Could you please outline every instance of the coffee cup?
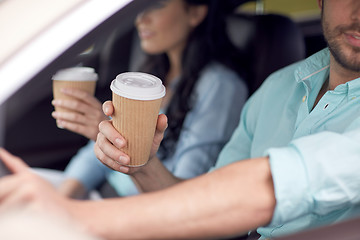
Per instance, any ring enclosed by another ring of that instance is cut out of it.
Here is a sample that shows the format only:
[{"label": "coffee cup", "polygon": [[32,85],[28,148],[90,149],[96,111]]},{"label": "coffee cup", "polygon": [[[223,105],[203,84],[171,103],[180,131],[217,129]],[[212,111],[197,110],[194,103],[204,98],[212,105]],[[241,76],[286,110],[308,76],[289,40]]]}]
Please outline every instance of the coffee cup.
[{"label": "coffee cup", "polygon": [[157,120],[159,114],[161,103],[166,91],[164,86],[159,78],[149,74],[137,72],[127,72],[118,75],[112,82],[110,87],[113,97],[114,113],[112,117],[112,123],[115,128],[127,141],[127,146],[122,149],[130,158],[130,163],[128,166],[134,167],[146,164],[149,158],[151,148],[156,128]]},{"label": "coffee cup", "polygon": [[[72,97],[61,92],[61,88],[73,88],[82,90],[87,92],[93,96],[95,92],[96,83],[98,79],[98,75],[96,74],[94,69],[89,67],[74,67],[62,69],[56,72],[56,74],[52,77],[53,83],[53,99],[73,99]],[[60,107],[55,107],[55,111],[70,111],[70,110]]]}]

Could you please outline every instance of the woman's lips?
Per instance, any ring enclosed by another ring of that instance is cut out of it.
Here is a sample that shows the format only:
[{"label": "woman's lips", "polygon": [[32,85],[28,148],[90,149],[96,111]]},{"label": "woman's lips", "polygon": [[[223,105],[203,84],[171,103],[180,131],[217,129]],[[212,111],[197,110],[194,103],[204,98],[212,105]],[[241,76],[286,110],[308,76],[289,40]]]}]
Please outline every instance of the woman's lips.
[{"label": "woman's lips", "polygon": [[140,38],[143,39],[147,39],[151,38],[154,34],[152,31],[146,30],[140,30],[139,33]]}]

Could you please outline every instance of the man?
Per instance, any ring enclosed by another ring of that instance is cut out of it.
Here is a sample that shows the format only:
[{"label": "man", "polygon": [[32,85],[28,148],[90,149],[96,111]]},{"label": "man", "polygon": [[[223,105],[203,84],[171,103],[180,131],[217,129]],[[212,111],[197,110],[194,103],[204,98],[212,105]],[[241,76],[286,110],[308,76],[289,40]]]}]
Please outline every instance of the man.
[{"label": "man", "polygon": [[[168,182],[173,178],[156,169],[156,160],[149,160],[154,169],[130,169],[122,165],[127,163],[128,157],[114,147],[125,143],[108,122],[102,122],[95,149],[100,161],[116,170],[131,173],[146,191],[162,188],[166,189],[133,197],[95,202],[81,202],[62,198],[49,186],[34,176],[20,160],[0,149],[0,156],[17,176],[7,177],[0,181],[0,210],[20,204],[35,208],[41,207],[48,209],[59,207],[95,234],[106,238],[125,239],[139,238],[154,239],[214,238],[241,234],[256,228],[263,238],[272,237],[333,222],[354,216],[360,212],[360,78],[360,2],[356,0],[317,0],[322,9],[324,34],[330,46],[330,51],[326,49],[302,62],[288,67],[272,75],[248,102],[243,112],[240,125],[218,159],[217,169],[203,176],[168,187],[178,181]],[[167,121],[162,114],[159,118],[152,157],[162,135]],[[147,183],[150,178],[157,184]]]}]

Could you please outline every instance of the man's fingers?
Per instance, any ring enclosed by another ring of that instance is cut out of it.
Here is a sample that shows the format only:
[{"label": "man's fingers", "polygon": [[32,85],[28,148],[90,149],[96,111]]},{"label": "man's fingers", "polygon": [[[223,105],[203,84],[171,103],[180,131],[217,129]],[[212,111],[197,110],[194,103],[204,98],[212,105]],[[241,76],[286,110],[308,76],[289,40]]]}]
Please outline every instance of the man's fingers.
[{"label": "man's fingers", "polygon": [[26,172],[29,171],[29,168],[27,164],[19,158],[9,153],[9,152],[2,148],[0,148],[0,158],[9,169],[11,172],[16,173]]}]

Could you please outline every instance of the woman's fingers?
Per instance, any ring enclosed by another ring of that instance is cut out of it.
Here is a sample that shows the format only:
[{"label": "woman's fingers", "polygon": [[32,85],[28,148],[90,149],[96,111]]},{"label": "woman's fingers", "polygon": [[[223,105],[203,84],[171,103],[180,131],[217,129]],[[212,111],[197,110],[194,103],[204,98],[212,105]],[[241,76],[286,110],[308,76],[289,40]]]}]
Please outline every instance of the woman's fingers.
[{"label": "woman's fingers", "polygon": [[96,129],[96,133],[98,130],[98,126],[101,121],[106,120],[107,120],[103,114],[104,118],[96,118],[93,114],[91,118],[90,116],[81,114],[77,112],[52,112],[52,117],[59,121],[58,122],[58,123],[63,122],[70,122],[76,124],[81,124],[85,126],[94,126]]},{"label": "woman's fingers", "polygon": [[120,149],[126,146],[126,141],[122,136],[113,126],[111,122],[112,121],[102,121],[99,125],[100,136],[101,135],[102,135],[117,148]]},{"label": "woman's fingers", "polygon": [[84,124],[88,122],[89,120],[86,116],[77,112],[58,112],[54,111],[53,113],[52,111],[52,115],[55,119],[65,121],[76,123],[80,123]]},{"label": "woman's fingers", "polygon": [[105,163],[106,162],[108,157],[114,161],[119,164],[124,165],[128,165],[130,161],[128,156],[123,152],[122,153],[121,148],[125,146],[124,142],[119,148],[114,145],[100,132],[97,137],[96,145],[98,146],[101,151],[106,156],[101,156],[99,157],[103,157]]},{"label": "woman's fingers", "polygon": [[102,119],[93,119],[81,114],[73,112],[53,112],[52,115],[57,121],[57,125],[59,128],[63,128],[82,135],[86,137],[95,141],[98,131],[98,125],[101,120]]},{"label": "woman's fingers", "polygon": [[129,167],[124,166],[130,164],[130,160],[128,156],[109,142],[104,136],[103,134],[99,133],[97,139],[96,143],[94,147],[94,151],[98,159],[105,165],[114,170],[126,173],[129,171]]},{"label": "woman's fingers", "polygon": [[167,126],[167,119],[166,115],[162,114],[158,116],[157,124],[155,133],[153,142],[153,146],[157,147],[156,148],[156,152],[163,138],[165,130],[166,130]]},{"label": "woman's fingers", "polygon": [[158,117],[156,129],[156,131],[160,133],[164,133],[168,125],[168,120],[166,115],[164,114],[160,114]]},{"label": "woman's fingers", "polygon": [[60,90],[65,94],[72,98],[68,99],[58,99],[51,101],[54,106],[65,108],[72,111],[79,112],[83,114],[89,114],[89,116],[93,115],[98,112],[102,115],[101,102],[94,96],[85,91],[77,89],[69,88],[64,88]]},{"label": "woman's fingers", "polygon": [[106,101],[105,103],[104,101],[103,107],[103,111],[106,116],[112,116],[114,112],[114,108],[112,102],[113,101]]},{"label": "woman's fingers", "polygon": [[62,87],[61,92],[67,95],[77,99],[86,103],[90,105],[97,106],[99,109],[101,106],[101,104],[94,96],[83,90],[74,88],[63,88]]},{"label": "woman's fingers", "polygon": [[95,140],[98,132],[98,126],[101,121],[108,120],[107,116],[103,114],[102,109],[101,103],[93,96],[86,92],[81,90],[68,88],[65,88],[61,90],[73,99],[61,99],[53,100],[52,104],[57,107],[61,107],[70,111],[56,111],[51,114],[57,121],[58,127],[66,129],[82,135],[90,139]]},{"label": "woman's fingers", "polygon": [[85,125],[59,120],[57,123],[60,128],[63,128],[68,130],[79,134],[82,135],[87,138],[95,141],[98,133],[98,130],[95,124],[93,127],[89,125]]},{"label": "woman's fingers", "polygon": [[161,142],[164,136],[164,133],[167,127],[167,119],[166,115],[162,114],[161,113],[158,117],[157,124],[154,137],[150,154],[150,159],[154,156],[155,156],[157,152]]},{"label": "woman's fingers", "polygon": [[[82,100],[70,99],[57,99],[52,101],[52,105],[56,107],[60,107],[74,112],[80,113],[85,115],[86,114],[93,111],[95,109],[97,109],[95,107],[81,101]],[[100,105],[98,108],[100,109]]]}]

